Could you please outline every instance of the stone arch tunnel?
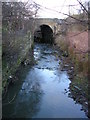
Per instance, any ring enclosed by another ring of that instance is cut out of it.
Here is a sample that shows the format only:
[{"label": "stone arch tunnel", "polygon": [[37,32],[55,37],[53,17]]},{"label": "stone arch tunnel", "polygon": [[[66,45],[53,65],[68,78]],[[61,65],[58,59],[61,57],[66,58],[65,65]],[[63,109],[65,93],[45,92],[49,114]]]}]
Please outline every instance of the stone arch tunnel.
[{"label": "stone arch tunnel", "polygon": [[52,44],[54,42],[53,35],[53,30],[52,29],[49,25],[43,24],[39,26],[38,29],[35,30],[34,35],[34,40],[35,42],[46,43]]}]

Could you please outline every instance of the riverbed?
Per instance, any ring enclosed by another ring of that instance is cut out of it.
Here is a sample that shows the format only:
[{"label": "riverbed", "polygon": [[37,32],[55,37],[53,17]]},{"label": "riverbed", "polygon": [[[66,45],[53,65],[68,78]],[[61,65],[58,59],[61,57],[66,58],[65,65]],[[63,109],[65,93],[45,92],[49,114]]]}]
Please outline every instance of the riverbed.
[{"label": "riverbed", "polygon": [[69,88],[69,86],[71,82],[68,75],[67,71],[64,70],[63,72],[61,69],[61,63],[62,61],[58,58],[57,53],[58,55],[58,51],[48,44],[36,44],[35,43],[33,55],[34,53],[34,59],[36,62],[37,63],[32,66],[27,66],[26,68],[22,67],[20,71],[19,78],[19,79],[14,85],[10,87],[6,98],[3,102],[3,117],[10,118],[87,118],[87,117],[84,111],[82,109],[81,111],[82,107],[80,104],[76,104],[76,102],[71,98],[67,95],[70,93]]}]

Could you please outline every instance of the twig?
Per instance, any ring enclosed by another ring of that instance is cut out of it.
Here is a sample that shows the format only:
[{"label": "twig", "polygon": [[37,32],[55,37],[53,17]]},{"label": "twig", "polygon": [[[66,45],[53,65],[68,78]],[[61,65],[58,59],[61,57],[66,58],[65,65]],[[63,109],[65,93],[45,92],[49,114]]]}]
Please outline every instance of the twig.
[{"label": "twig", "polygon": [[78,0],[77,0],[82,7],[83,7],[87,14],[88,13],[89,14],[88,10],[86,9],[82,3]]},{"label": "twig", "polygon": [[9,103],[5,103],[2,105],[7,105],[12,103],[14,100],[16,96],[16,94],[15,94],[11,101],[7,102]]}]

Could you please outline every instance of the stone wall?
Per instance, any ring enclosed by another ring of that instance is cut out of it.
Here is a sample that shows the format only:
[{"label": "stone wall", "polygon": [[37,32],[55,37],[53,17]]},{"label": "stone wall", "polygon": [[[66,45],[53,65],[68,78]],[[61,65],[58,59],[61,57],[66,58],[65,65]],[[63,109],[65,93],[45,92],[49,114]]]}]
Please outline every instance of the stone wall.
[{"label": "stone wall", "polygon": [[57,32],[58,28],[57,21],[54,20],[56,19],[48,18],[36,18],[38,19],[34,19],[34,31],[38,29],[41,25],[47,25],[54,31],[52,32],[56,34],[58,31]]},{"label": "stone wall", "polygon": [[25,65],[30,64],[31,60],[30,55],[32,52],[31,52],[32,50],[33,42],[31,38],[31,34],[30,30],[26,31],[25,30],[21,30],[14,32],[16,31],[7,31],[7,29],[3,27],[2,38],[2,73],[3,71],[2,77],[3,81],[2,84],[3,88],[2,86],[3,90],[9,83],[10,81],[11,83],[11,80],[15,80],[15,78],[13,79],[14,75],[18,68],[21,64],[22,62]]}]

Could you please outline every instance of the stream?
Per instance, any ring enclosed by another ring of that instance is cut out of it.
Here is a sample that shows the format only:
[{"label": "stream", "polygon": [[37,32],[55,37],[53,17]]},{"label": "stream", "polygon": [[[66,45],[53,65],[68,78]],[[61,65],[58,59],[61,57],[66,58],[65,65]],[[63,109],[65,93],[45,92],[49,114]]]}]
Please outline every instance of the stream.
[{"label": "stream", "polygon": [[8,118],[87,118],[87,117],[84,111],[80,109],[83,107],[79,104],[76,104],[74,100],[72,98],[68,97],[69,92],[69,85],[71,82],[67,73],[67,71],[61,71],[60,67],[60,59],[55,55],[59,52],[57,50],[53,49],[53,46],[51,46],[48,44],[35,44],[34,49],[34,58],[36,62],[36,64],[32,66],[33,67],[28,66],[25,68],[22,67],[19,74],[19,80],[12,86],[11,86],[9,90],[6,98],[3,102],[3,109],[2,111],[3,117]]}]

